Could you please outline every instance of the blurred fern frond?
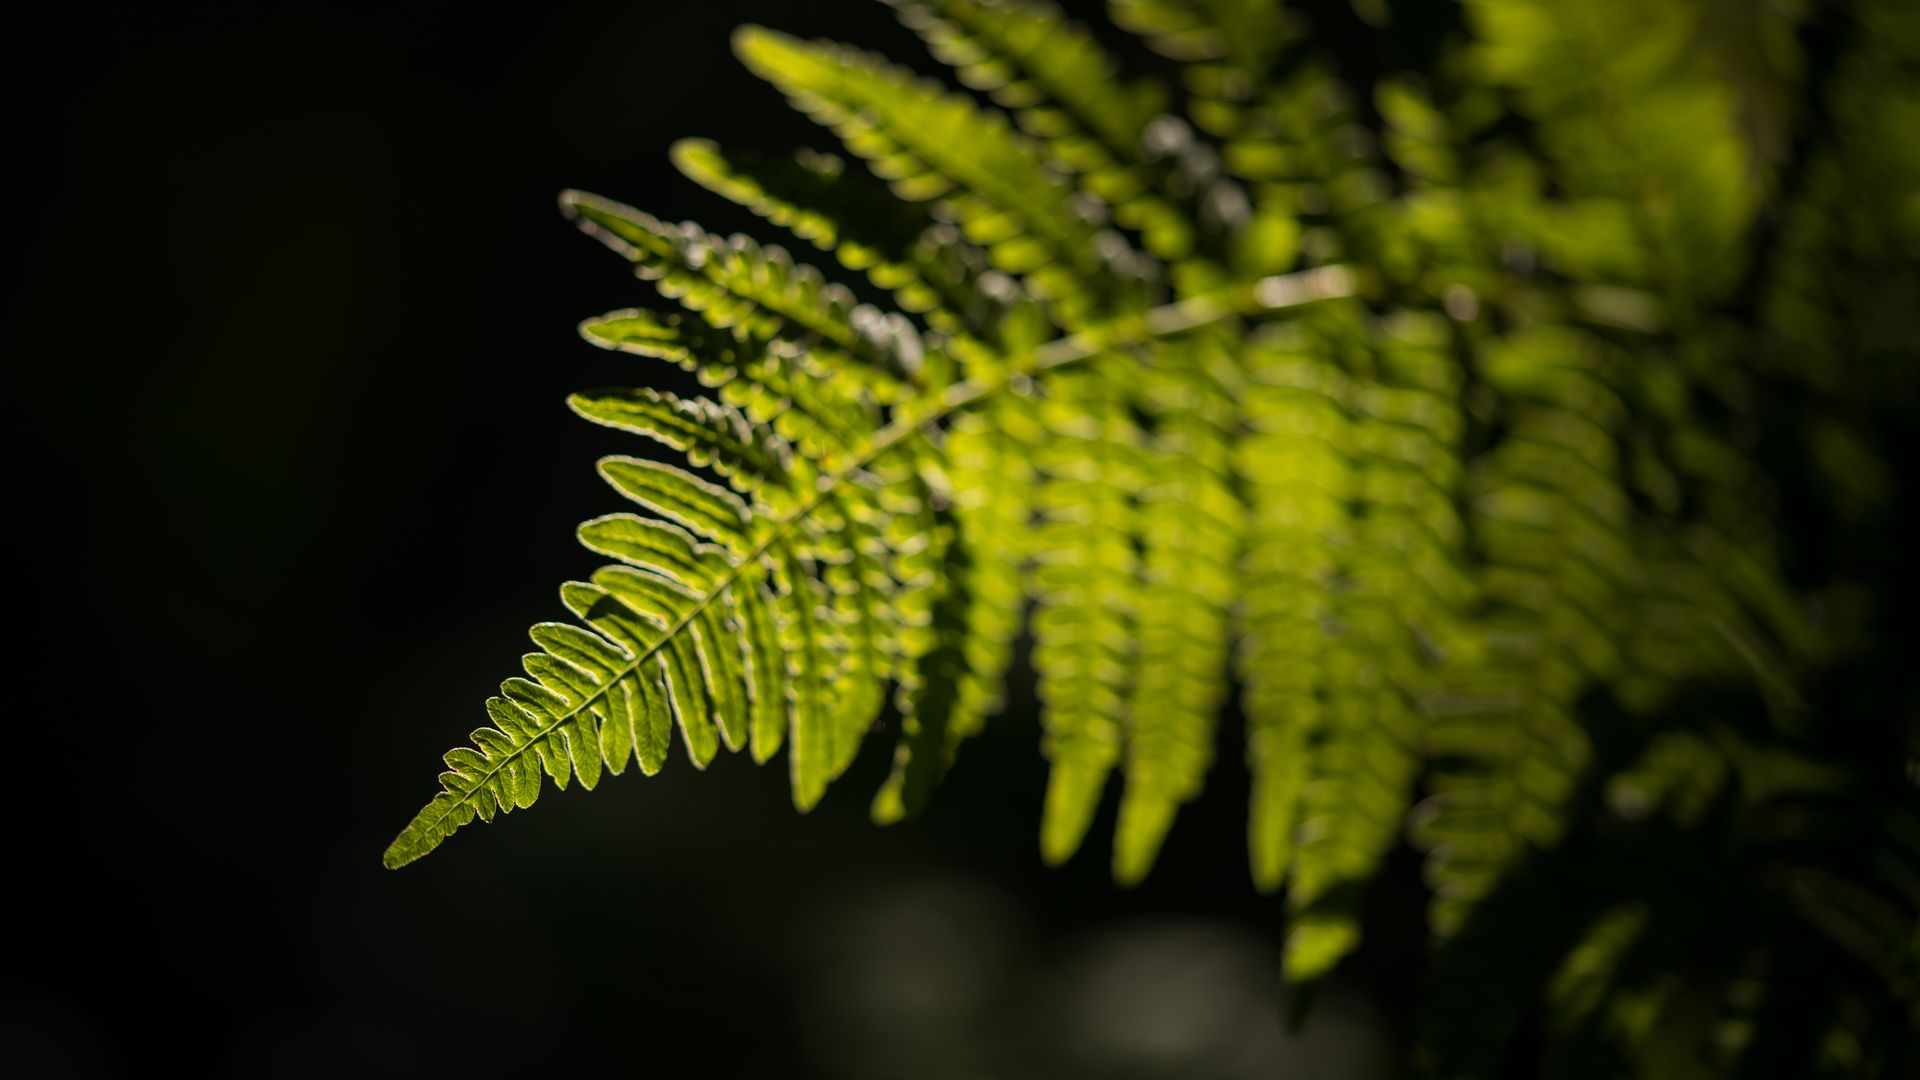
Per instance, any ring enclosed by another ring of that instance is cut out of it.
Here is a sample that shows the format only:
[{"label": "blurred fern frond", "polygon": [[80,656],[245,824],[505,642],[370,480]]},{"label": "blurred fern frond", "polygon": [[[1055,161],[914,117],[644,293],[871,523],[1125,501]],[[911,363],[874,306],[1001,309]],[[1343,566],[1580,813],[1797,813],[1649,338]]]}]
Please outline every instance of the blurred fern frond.
[{"label": "blurred fern frond", "polygon": [[[1874,455],[1819,406],[1854,386],[1831,373],[1861,328],[1830,317],[1832,281],[1804,272],[1824,258],[1864,281],[1912,255],[1849,224],[1850,168],[1892,229],[1917,240],[1920,168],[1910,154],[1862,161],[1852,136],[1814,147],[1813,123],[1862,124],[1861,86],[1877,78],[1913,117],[1920,30],[1896,3],[1756,15],[1765,65],[1727,45],[1718,4],[1470,0],[1414,48],[1382,49],[1359,77],[1312,32],[1333,4],[1295,12],[1271,0],[1115,0],[1098,34],[1028,0],[885,0],[964,90],[850,47],[747,27],[734,40],[740,59],[845,146],[770,158],[689,139],[672,152],[685,175],[839,262],[884,309],[779,246],[665,222],[601,197],[568,192],[562,208],[668,303],[587,320],[589,342],[691,371],[712,396],[685,398],[640,386],[575,395],[574,411],[677,454],[603,458],[599,471],[635,509],[582,524],[581,543],[614,562],[560,591],[573,622],[544,623],[467,746],[448,753],[440,791],[386,852],[390,867],[420,859],[468,822],[532,806],[543,787],[662,768],[676,737],[696,768],[725,750],[787,757],[795,806],[815,806],[884,717],[901,732],[875,820],[913,813],[997,707],[1016,638],[1031,631],[1048,779],[1039,846],[1050,863],[1072,858],[1117,786],[1114,877],[1138,882],[1213,767],[1223,706],[1237,695],[1252,793],[1246,836],[1254,885],[1286,892],[1288,977],[1319,980],[1362,942],[1364,895],[1391,851],[1410,842],[1424,859],[1438,971],[1512,971],[1479,1020],[1425,1044],[1436,1072],[1474,1072],[1510,1014],[1546,1001],[1559,1037],[1639,1068],[1693,1039],[1703,1070],[1746,1069],[1787,1038],[1734,1015],[1757,999],[1761,1015],[1820,946],[1857,956],[1843,989],[1787,1048],[1811,1069],[1890,1068],[1920,1009],[1920,842],[1911,786],[1879,760],[1821,749],[1805,694],[1837,660],[1774,513],[1797,494],[1774,475],[1756,433],[1764,393],[1813,388],[1804,424],[1834,460],[1871,470]],[[1639,879],[1622,836],[1737,848],[1735,877],[1765,890],[1767,920],[1706,935]],[[1499,913],[1566,893],[1565,858],[1612,867],[1502,967]],[[1124,31],[1163,57],[1178,82],[1125,78],[1101,36]],[[1727,967],[1687,984],[1657,954],[1684,939]],[[1705,994],[1703,1028],[1659,1015],[1674,993]],[[1376,26],[1416,17],[1400,4],[1355,5]],[[1768,104],[1820,96],[1816,120]],[[1811,839],[1851,825],[1856,839],[1825,852]],[[1852,19],[1872,30],[1838,45],[1827,31]]]}]

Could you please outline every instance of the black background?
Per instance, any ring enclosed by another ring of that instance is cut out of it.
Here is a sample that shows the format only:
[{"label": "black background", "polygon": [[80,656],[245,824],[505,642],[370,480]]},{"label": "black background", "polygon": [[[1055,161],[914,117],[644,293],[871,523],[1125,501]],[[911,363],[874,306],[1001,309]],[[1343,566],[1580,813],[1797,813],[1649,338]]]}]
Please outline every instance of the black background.
[{"label": "black background", "polygon": [[[484,719],[479,703],[525,649],[524,627],[561,614],[554,587],[597,563],[571,539],[573,523],[617,507],[590,462],[635,444],[571,418],[561,399],[580,386],[661,381],[666,372],[579,343],[579,318],[648,299],[647,290],[555,213],[555,195],[574,185],[725,230],[751,222],[673,172],[665,149],[689,134],[762,149],[831,143],[730,58],[729,29],[745,20],[857,41],[932,71],[923,51],[875,4],[561,3],[496,15],[482,5],[217,7],[161,15],[76,6],[20,17],[6,34],[9,168],[10,527],[22,639],[13,649],[11,899],[0,1034],[13,1075],[118,1075],[179,1063],[216,1075],[499,1075],[617,1063],[670,1075],[906,1075],[1067,1075],[1121,1074],[1100,1062],[1163,1063],[1167,1075],[1257,1075],[1276,1060],[1278,905],[1252,895],[1242,857],[1245,783],[1230,725],[1208,797],[1182,817],[1155,878],[1130,893],[1108,883],[1103,832],[1063,871],[1040,867],[1034,837],[1044,773],[1028,690],[967,755],[924,819],[882,830],[864,820],[892,741],[880,738],[812,816],[793,814],[781,772],[736,759],[544,798],[537,811],[463,833],[432,858],[396,874],[379,867],[381,849],[432,792],[438,755]],[[1365,1020],[1358,1000],[1317,1014],[1321,1030]]]}]

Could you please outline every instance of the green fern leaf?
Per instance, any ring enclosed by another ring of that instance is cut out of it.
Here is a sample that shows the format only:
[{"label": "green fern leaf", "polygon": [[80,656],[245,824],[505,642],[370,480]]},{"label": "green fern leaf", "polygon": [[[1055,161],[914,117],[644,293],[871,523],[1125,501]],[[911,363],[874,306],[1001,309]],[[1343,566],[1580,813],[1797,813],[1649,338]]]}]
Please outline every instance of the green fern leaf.
[{"label": "green fern leaf", "polygon": [[[1117,223],[1139,234],[1146,249],[1159,258],[1179,263],[1195,254],[1197,221],[1212,234],[1238,223],[1245,211],[1245,196],[1220,180],[1197,146],[1181,137],[1179,122],[1164,114],[1165,90],[1151,83],[1119,85],[1116,65],[1087,34],[1063,22],[1050,4],[981,3],[976,0],[892,0],[905,23],[925,39],[936,57],[955,68],[961,80],[1012,111],[1023,129],[1044,145],[1050,165],[1076,178],[1077,185],[1112,208]],[[1207,195],[1203,200],[1169,201],[1159,192],[1175,174],[1164,168],[1170,162],[1181,170],[1172,186]],[[1218,274],[1190,274],[1196,288],[1219,284]]]},{"label": "green fern leaf", "polygon": [[1034,444],[1029,407],[1019,398],[1001,395],[978,412],[958,416],[948,434],[944,464],[954,502],[929,534],[944,539],[942,564],[929,568],[938,584],[927,615],[934,637],[902,680],[901,706],[903,731],[892,773],[873,802],[872,815],[880,823],[891,823],[920,810],[953,761],[962,741],[978,733],[1002,699],[1001,680],[1025,616],[1026,592],[1023,579],[1032,511],[1028,495],[1033,479],[1027,451]]},{"label": "green fern leaf", "polygon": [[[1766,159],[1741,121],[1742,82],[1702,50],[1702,6],[1473,0],[1467,45],[1438,41],[1430,80],[1386,72],[1363,102],[1335,72],[1349,66],[1275,0],[1113,0],[1113,20],[1179,66],[1180,94],[1130,81],[1096,40],[1041,0],[887,0],[976,100],[856,49],[746,27],[734,40],[741,61],[843,141],[847,154],[760,158],[689,139],[672,150],[682,173],[863,275],[900,309],[885,313],[779,247],[666,222],[600,197],[569,191],[561,205],[676,311],[618,310],[580,324],[594,345],[691,371],[714,399],[618,388],[573,396],[574,412],[674,450],[688,467],[614,454],[598,470],[633,510],[584,522],[581,543],[615,562],[560,590],[579,626],[546,622],[467,746],[448,752],[440,790],[387,851],[389,866],[416,860],[468,822],[532,805],[542,789],[664,767],[675,731],[696,768],[725,750],[787,756],[794,805],[816,806],[892,706],[901,731],[871,816],[891,823],[919,810],[1002,700],[1015,642],[1030,629],[1048,779],[1039,817],[1042,858],[1060,864],[1081,849],[1111,785],[1120,788],[1111,872],[1124,885],[1147,877],[1182,808],[1206,786],[1225,697],[1237,687],[1251,787],[1246,840],[1254,886],[1285,892],[1287,979],[1320,980],[1360,943],[1367,890],[1403,841],[1424,857],[1437,971],[1467,966],[1542,865],[1597,844],[1594,806],[1686,836],[1764,834],[1780,797],[1804,820],[1839,788],[1797,751],[1756,749],[1747,730],[1639,731],[1701,685],[1750,687],[1777,715],[1750,725],[1786,739],[1812,642],[1766,514],[1776,494],[1737,422],[1757,390],[1738,276],[1763,273],[1744,245],[1770,228]],[[1671,987],[1646,975],[1651,944],[1680,939],[1657,905],[1599,895],[1555,917],[1566,948],[1506,991],[1547,1001],[1557,1038],[1596,1038],[1638,1063],[1666,1039]],[[1920,997],[1901,933],[1920,899],[1911,821],[1886,813],[1871,861],[1767,871],[1797,884],[1771,923],[1846,949],[1900,1002]],[[1714,954],[1746,963],[1708,994],[1731,1017],[1719,1063],[1767,1052],[1736,1004],[1770,948],[1749,943]],[[1424,1037],[1439,1071],[1466,1074],[1512,1011],[1494,995],[1449,1038]],[[1834,1047],[1881,1029],[1855,1015],[1818,1017]]]},{"label": "green fern leaf", "polygon": [[704,399],[685,400],[668,393],[641,388],[572,395],[567,404],[579,415],[593,422],[645,436],[684,454],[693,465],[711,468],[731,481],[736,490],[753,491],[765,484],[795,483],[805,472],[796,473],[791,448],[778,435],[755,427],[735,409]]},{"label": "green fern leaf", "polygon": [[1037,145],[1014,131],[1003,119],[882,62],[841,46],[804,43],[764,29],[748,28],[737,34],[734,47],[748,67],[780,88],[801,109],[842,136],[851,151],[868,160],[899,197],[911,201],[936,200],[936,210],[962,229],[968,240],[985,248],[998,269],[1021,277],[1069,323],[1080,324],[1096,309],[1109,306],[1144,266],[1121,235],[1101,226],[1107,211],[1095,200],[1077,198],[1071,188],[1049,172]]},{"label": "green fern leaf", "polygon": [[1139,881],[1150,869],[1179,806],[1200,794],[1213,753],[1215,719],[1224,701],[1230,664],[1229,614],[1239,588],[1238,562],[1244,541],[1244,507],[1237,495],[1232,443],[1237,428],[1240,375],[1224,341],[1215,336],[1197,336],[1183,347],[1154,350],[1143,395],[1156,434],[1145,453],[1140,501],[1143,588],[1138,597],[1138,653],[1126,711],[1132,725],[1127,740],[1124,788],[1113,852],[1114,876],[1124,884]]},{"label": "green fern leaf", "polygon": [[596,463],[600,473],[619,492],[650,511],[740,555],[751,548],[750,507],[735,494],[674,466],[650,460],[621,456],[609,456]]},{"label": "green fern leaf", "polygon": [[1039,414],[1052,437],[1038,449],[1036,503],[1042,522],[1035,543],[1033,580],[1036,595],[1034,663],[1039,679],[1046,756],[1052,764],[1041,824],[1041,852],[1049,863],[1061,863],[1078,849],[1103,793],[1108,774],[1120,760],[1129,719],[1124,691],[1135,661],[1133,640],[1139,604],[1134,538],[1138,527],[1130,494],[1141,486],[1141,434],[1127,412],[1124,373],[1105,363],[1088,372],[1057,376]]},{"label": "green fern leaf", "polygon": [[824,374],[830,364],[847,360],[847,372],[861,379],[862,388],[885,395],[914,378],[923,346],[903,318],[888,318],[869,306],[859,305],[844,285],[828,282],[816,268],[794,262],[783,248],[762,248],[744,236],[722,241],[694,225],[669,226],[633,208],[581,192],[567,192],[562,195],[562,209],[586,231],[635,264],[636,275],[653,282],[663,296],[697,313],[715,329],[734,329],[755,340],[808,339],[813,346],[798,360],[816,374]]},{"label": "green fern leaf", "polygon": [[984,277],[989,269],[985,252],[963,240],[958,230],[931,217],[924,205],[892,199],[885,185],[869,176],[858,175],[836,156],[804,151],[787,160],[763,160],[726,153],[712,142],[684,139],[671,149],[675,164],[687,177],[823,250],[831,251],[845,268],[864,273],[873,284],[890,291],[902,310],[922,315],[935,329],[990,339],[996,337],[1008,298],[994,295]]}]

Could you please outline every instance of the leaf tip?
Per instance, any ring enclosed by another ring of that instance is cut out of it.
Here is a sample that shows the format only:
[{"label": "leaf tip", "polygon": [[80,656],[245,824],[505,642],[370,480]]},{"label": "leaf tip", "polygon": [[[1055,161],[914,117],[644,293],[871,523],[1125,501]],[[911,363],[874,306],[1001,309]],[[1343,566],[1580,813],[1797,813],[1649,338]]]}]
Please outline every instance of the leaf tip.
[{"label": "leaf tip", "polygon": [[696,180],[702,175],[710,174],[715,171],[715,163],[719,157],[719,147],[714,141],[703,138],[684,138],[674,142],[669,149],[670,160],[682,173]]},{"label": "leaf tip", "polygon": [[769,41],[779,37],[778,33],[758,24],[752,23],[743,23],[735,28],[730,39],[731,46],[736,55],[743,58],[761,48]]},{"label": "leaf tip", "polygon": [[1111,873],[1116,885],[1123,889],[1131,889],[1141,884],[1149,874],[1153,864],[1150,860],[1144,859],[1126,852],[1116,852],[1112,862]]},{"label": "leaf tip", "polygon": [[870,805],[869,812],[870,819],[875,825],[884,826],[898,823],[908,816],[908,811],[897,785],[891,783],[878,792]]},{"label": "leaf tip", "polygon": [[793,52],[800,44],[798,39],[750,22],[735,29],[731,39],[732,50],[737,58],[756,75],[767,78],[773,69],[777,67],[782,56]]},{"label": "leaf tip", "polygon": [[1057,823],[1044,821],[1040,838],[1040,852],[1043,863],[1049,867],[1061,867],[1077,853],[1083,836],[1079,831],[1059,827]]},{"label": "leaf tip", "polygon": [[382,855],[382,865],[389,870],[397,870],[415,861],[426,853],[418,845],[410,844],[408,835],[404,832],[388,846]]}]

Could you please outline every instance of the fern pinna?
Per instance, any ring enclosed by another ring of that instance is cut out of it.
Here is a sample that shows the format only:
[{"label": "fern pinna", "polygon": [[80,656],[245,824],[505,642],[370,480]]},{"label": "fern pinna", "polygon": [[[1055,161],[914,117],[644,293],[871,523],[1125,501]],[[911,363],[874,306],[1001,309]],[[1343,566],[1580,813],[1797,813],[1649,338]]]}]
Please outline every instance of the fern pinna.
[{"label": "fern pinna", "polygon": [[[545,623],[468,746],[448,753],[439,793],[386,852],[390,867],[422,857],[469,821],[533,805],[542,787],[664,767],[675,733],[696,768],[725,748],[768,762],[785,747],[795,805],[811,808],[890,709],[901,731],[893,773],[872,804],[880,822],[913,812],[996,707],[1015,638],[1030,628],[1048,762],[1039,847],[1050,863],[1073,856],[1117,777],[1113,874],[1126,883],[1146,876],[1177,812],[1206,782],[1225,698],[1237,691],[1253,785],[1247,838],[1254,884],[1287,891],[1289,977],[1315,980],[1357,946],[1362,888],[1406,835],[1423,851],[1438,936],[1468,927],[1489,895],[1563,840],[1596,767],[1589,703],[1600,694],[1627,731],[1698,681],[1748,683],[1784,703],[1805,641],[1764,511],[1769,488],[1729,431],[1753,337],[1722,312],[1748,261],[1758,168],[1722,68],[1687,44],[1705,5],[1472,0],[1454,64],[1473,79],[1380,79],[1363,107],[1296,16],[1271,0],[1112,0],[1113,21],[1180,65],[1180,86],[1127,80],[1095,39],[1040,2],[888,0],[978,100],[856,49],[745,28],[737,54],[851,153],[761,157],[687,140],[671,156],[684,174],[836,260],[893,300],[884,312],[780,247],[676,225],[592,194],[566,193],[562,210],[678,309],[616,311],[581,324],[588,342],[690,370],[713,396],[687,399],[639,387],[575,395],[575,412],[683,454],[688,468],[625,455],[600,461],[600,474],[637,509],[584,523],[580,541],[615,562],[560,592],[576,621]],[[1657,739],[1611,789],[1642,813],[1698,814],[1751,761],[1707,734]],[[1615,905],[1580,917],[1556,990],[1630,1047],[1650,988],[1581,976],[1632,950],[1646,913]],[[1833,880],[1804,904],[1816,924],[1865,890],[1900,912],[1919,903],[1908,849],[1877,880]],[[1887,978],[1911,996],[1915,965],[1894,957]]]}]

